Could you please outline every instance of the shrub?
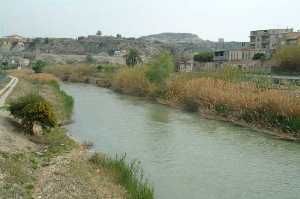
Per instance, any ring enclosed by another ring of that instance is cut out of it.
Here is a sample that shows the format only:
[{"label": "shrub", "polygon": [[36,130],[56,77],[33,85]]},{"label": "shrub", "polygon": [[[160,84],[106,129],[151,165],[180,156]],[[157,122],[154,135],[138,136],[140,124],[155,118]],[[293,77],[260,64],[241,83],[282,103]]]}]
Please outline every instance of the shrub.
[{"label": "shrub", "polygon": [[96,67],[98,71],[102,72],[103,68],[103,65],[97,65],[97,67]]},{"label": "shrub", "polygon": [[43,69],[47,64],[45,61],[41,60],[37,60],[33,62],[32,65],[32,69],[33,69],[35,73],[41,73]]},{"label": "shrub", "polygon": [[173,58],[170,54],[165,52],[153,58],[148,66],[146,73],[146,78],[151,82],[160,85],[165,84],[166,79],[167,79],[174,70],[174,65]]},{"label": "shrub", "polygon": [[195,54],[193,58],[195,60],[193,61],[200,62],[209,62],[213,61],[213,57],[214,57],[213,53],[209,52],[200,52],[196,54]]},{"label": "shrub", "polygon": [[21,120],[21,123],[26,130],[31,133],[32,133],[33,127],[35,123],[39,123],[42,127],[52,127],[56,126],[57,122],[52,105],[47,101],[40,96],[35,94],[31,94],[26,96],[18,98],[18,99],[10,103],[9,108],[9,110],[14,117]]},{"label": "shrub", "polygon": [[112,88],[117,91],[127,94],[130,94],[138,96],[145,96],[150,93],[153,88],[153,86],[145,77],[145,68],[141,67],[136,67],[138,68],[128,68],[120,69],[114,76],[112,82]]},{"label": "shrub", "polygon": [[266,54],[264,53],[257,53],[253,56],[253,60],[261,60],[262,61],[266,59]]}]

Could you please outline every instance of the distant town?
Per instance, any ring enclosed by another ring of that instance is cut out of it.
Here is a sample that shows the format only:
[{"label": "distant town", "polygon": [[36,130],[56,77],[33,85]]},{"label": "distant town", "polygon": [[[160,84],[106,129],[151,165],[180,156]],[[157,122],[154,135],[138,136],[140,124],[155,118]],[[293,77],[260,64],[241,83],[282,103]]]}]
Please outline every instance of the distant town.
[{"label": "distant town", "polygon": [[[225,65],[231,65],[244,68],[255,68],[259,67],[270,68],[270,62],[262,62],[261,56],[266,60],[270,59],[273,53],[279,48],[286,46],[295,46],[300,45],[300,32],[297,32],[290,28],[284,29],[276,29],[260,30],[250,31],[249,42],[227,42],[222,38],[215,42],[206,41],[201,39],[196,35],[185,33],[165,33],[137,38],[124,38],[119,33],[115,36],[103,36],[100,30],[94,35],[86,36],[81,36],[76,39],[66,38],[25,38],[16,34],[0,38],[0,62],[2,66],[9,67],[22,67],[27,66],[35,59],[43,59],[50,63],[60,63],[58,64],[84,62],[87,55],[93,56],[98,63],[110,63],[125,64],[124,57],[131,48],[136,49],[140,54],[144,61],[161,51],[167,50],[182,58],[177,63],[178,70],[184,72],[198,71],[221,67]],[[210,61],[204,62],[198,62],[192,56],[199,52],[208,52],[212,53],[213,57]]]}]

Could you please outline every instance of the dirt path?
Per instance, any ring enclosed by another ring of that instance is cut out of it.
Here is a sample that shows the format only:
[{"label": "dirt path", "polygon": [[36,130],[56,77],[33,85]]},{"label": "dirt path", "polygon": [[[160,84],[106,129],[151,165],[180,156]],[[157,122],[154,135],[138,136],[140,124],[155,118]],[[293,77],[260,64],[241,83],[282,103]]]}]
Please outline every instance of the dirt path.
[{"label": "dirt path", "polygon": [[36,146],[35,144],[30,141],[22,134],[20,129],[17,128],[9,114],[3,107],[7,98],[11,93],[15,87],[18,83],[19,79],[15,77],[11,77],[11,81],[0,91],[0,141],[0,151],[5,152],[14,153],[35,150]]}]

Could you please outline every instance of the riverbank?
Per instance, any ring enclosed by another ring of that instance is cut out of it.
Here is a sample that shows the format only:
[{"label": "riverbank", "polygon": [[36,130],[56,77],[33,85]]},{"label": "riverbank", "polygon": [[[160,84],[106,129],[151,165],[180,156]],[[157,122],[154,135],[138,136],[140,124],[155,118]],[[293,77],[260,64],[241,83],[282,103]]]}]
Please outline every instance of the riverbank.
[{"label": "riverbank", "polygon": [[[109,161],[105,155],[97,155],[97,162],[93,161],[95,159],[89,151],[89,145],[85,144],[79,144],[68,136],[66,130],[62,126],[45,130],[39,135],[29,135],[23,132],[23,130],[14,119],[5,115],[4,118],[8,117],[8,127],[16,129],[14,134],[8,129],[8,134],[14,135],[10,139],[23,143],[17,148],[13,145],[7,145],[9,150],[0,150],[0,196],[6,198],[13,198],[17,197],[26,198],[110,198],[153,198],[153,191],[148,185],[144,184],[125,162],[121,162],[113,159]],[[17,85],[7,101],[9,103],[20,97],[31,93],[35,93],[45,98],[53,105],[59,124],[63,124],[70,120],[73,108],[73,99],[60,89],[57,78],[49,74],[35,74],[30,71],[11,71],[10,74],[19,78],[20,82]],[[128,172],[132,174],[126,176],[127,181],[119,177]],[[120,165],[112,168],[111,164]],[[148,195],[143,195],[146,189]],[[141,186],[145,190],[138,190]],[[132,197],[138,194],[139,197]],[[128,189],[134,187],[134,189]]]},{"label": "riverbank", "polygon": [[[134,68],[124,68],[110,73],[108,78],[103,72],[95,72],[91,78],[98,77],[97,81],[92,81],[85,75],[84,80],[79,82],[93,83],[99,86],[109,88],[124,94],[140,96],[156,101],[165,105],[199,113],[202,117],[231,122],[243,126],[258,129],[266,133],[274,135],[281,139],[299,141],[300,137],[300,120],[299,87],[289,83],[273,84],[270,79],[263,78],[249,79],[247,75],[237,69],[230,69],[213,73],[191,74],[183,74],[177,73],[172,75],[162,83],[158,84],[152,83],[148,80],[146,75],[148,68],[146,66]],[[64,80],[68,80],[69,78],[58,76]],[[100,82],[107,82],[104,85]],[[73,66],[69,66],[69,71]],[[100,77],[104,77],[102,81]],[[60,74],[66,74],[61,72]]]},{"label": "riverbank", "polygon": [[161,105],[148,99],[118,93],[106,88],[100,88],[94,85],[75,83],[64,83],[61,87],[75,99],[74,122],[67,127],[74,137],[83,142],[90,139],[95,143],[93,150],[104,152],[113,156],[126,151],[127,158],[131,160],[139,160],[145,175],[153,185],[155,192],[155,198],[173,199],[178,198],[198,198],[202,196],[206,198],[245,198],[250,199],[257,198],[296,198],[299,194],[298,185],[300,180],[297,170],[300,161],[298,157],[300,148],[298,143],[280,140],[275,137],[251,129],[238,126],[231,123],[205,119],[196,113],[191,113]]}]

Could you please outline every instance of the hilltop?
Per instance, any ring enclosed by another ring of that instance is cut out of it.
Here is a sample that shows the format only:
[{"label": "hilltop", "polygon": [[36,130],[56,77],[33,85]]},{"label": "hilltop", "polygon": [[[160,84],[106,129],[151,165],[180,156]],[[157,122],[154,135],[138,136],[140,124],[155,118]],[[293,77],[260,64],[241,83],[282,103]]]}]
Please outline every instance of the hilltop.
[{"label": "hilltop", "polygon": [[155,34],[147,36],[140,37],[140,39],[142,39],[150,41],[159,41],[163,43],[204,43],[213,43],[209,41],[205,41],[200,38],[199,37],[198,35],[190,33],[161,33],[159,34]]}]

